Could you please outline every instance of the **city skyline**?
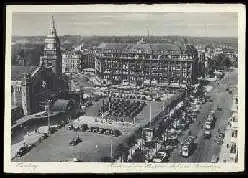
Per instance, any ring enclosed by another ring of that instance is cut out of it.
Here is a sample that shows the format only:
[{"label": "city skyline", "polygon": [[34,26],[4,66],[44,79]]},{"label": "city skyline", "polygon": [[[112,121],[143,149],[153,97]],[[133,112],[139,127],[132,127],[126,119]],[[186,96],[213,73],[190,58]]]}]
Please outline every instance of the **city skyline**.
[{"label": "city skyline", "polygon": [[88,12],[82,13],[76,12],[78,13],[13,13],[12,22],[12,36],[43,36],[48,33],[47,28],[48,27],[52,16],[54,16],[56,24],[56,28],[59,36],[68,35],[93,36],[145,36],[149,33],[150,36],[181,36],[204,37],[238,37],[238,16],[234,13],[167,13],[163,12],[153,13],[122,13],[124,12],[116,13],[95,13]]}]

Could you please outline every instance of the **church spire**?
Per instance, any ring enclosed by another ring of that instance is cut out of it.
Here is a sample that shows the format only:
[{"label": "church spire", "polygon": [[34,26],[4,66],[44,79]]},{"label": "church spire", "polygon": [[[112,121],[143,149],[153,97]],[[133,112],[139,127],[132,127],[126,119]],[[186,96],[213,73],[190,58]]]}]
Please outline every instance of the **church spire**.
[{"label": "church spire", "polygon": [[57,36],[56,32],[55,23],[54,17],[52,16],[49,28],[49,32],[48,37],[56,37]]},{"label": "church spire", "polygon": [[60,75],[61,74],[62,66],[62,60],[60,48],[60,42],[56,32],[55,23],[53,16],[52,15],[51,21],[49,27],[49,31],[45,40],[44,52],[40,59],[41,61],[40,60],[41,65],[42,65],[47,68],[52,68],[52,71],[55,73]]}]

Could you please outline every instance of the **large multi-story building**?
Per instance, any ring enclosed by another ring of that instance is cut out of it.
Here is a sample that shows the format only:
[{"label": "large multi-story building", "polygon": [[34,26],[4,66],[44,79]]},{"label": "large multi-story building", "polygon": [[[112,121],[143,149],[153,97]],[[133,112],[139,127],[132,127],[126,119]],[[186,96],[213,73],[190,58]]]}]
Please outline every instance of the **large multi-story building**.
[{"label": "large multi-story building", "polygon": [[180,46],[172,44],[154,44],[145,43],[143,39],[135,44],[109,43],[102,43],[98,48],[96,52],[95,69],[97,74],[100,78],[109,80],[114,83],[118,83],[124,81],[141,85],[147,82],[151,84],[156,83],[170,85],[174,84],[180,86],[184,86],[189,83],[194,84],[199,76],[199,63],[197,51],[194,47],[190,45],[186,46]]},{"label": "large multi-story building", "polygon": [[95,54],[93,49],[86,49],[82,51],[82,69],[87,68],[95,68]]},{"label": "large multi-story building", "polygon": [[12,66],[11,71],[11,92],[12,108],[21,107],[25,116],[39,111],[44,110],[44,103],[47,99],[56,97],[63,91],[68,90],[68,83],[66,79],[61,74],[61,55],[59,46],[59,40],[57,36],[56,31],[54,24],[53,18],[52,21],[49,32],[45,40],[45,44],[44,53],[40,58],[40,62],[39,66]]},{"label": "large multi-story building", "polygon": [[81,72],[82,68],[82,54],[79,52],[72,51],[68,51],[62,55],[62,73],[77,73]]}]

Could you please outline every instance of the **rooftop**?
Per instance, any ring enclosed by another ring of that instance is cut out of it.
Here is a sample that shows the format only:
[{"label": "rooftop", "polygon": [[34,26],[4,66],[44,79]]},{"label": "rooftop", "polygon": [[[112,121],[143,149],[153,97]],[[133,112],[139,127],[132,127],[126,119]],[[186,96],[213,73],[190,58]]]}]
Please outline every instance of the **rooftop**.
[{"label": "rooftop", "polygon": [[157,52],[164,50],[173,51],[178,51],[185,50],[185,46],[173,44],[174,43],[151,43],[153,44],[145,43],[101,43],[98,47],[98,49],[109,50],[122,50],[127,53],[129,52],[131,53],[135,53],[139,50],[142,52],[146,53]]},{"label": "rooftop", "polygon": [[12,66],[11,69],[11,81],[21,81],[23,78],[23,74],[26,73],[30,73],[34,72],[37,67],[38,66]]}]

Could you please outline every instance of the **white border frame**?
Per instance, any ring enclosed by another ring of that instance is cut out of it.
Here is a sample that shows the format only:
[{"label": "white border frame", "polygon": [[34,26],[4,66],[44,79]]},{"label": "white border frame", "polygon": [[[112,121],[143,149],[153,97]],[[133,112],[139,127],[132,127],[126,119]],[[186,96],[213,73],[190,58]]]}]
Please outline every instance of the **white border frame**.
[{"label": "white border frame", "polygon": [[[6,6],[6,38],[5,83],[5,103],[4,142],[4,171],[10,173],[114,173],[151,172],[237,172],[244,171],[244,162],[245,124],[245,100],[241,98],[245,95],[245,33],[246,21],[245,16],[246,12],[245,5],[239,4],[168,4],[164,5],[159,4],[155,5],[62,5],[10,5]],[[210,163],[166,163],[161,164],[129,163],[91,163],[87,162],[79,163],[43,162],[11,162],[11,114],[11,92],[10,88],[11,84],[11,43],[12,21],[12,12],[200,12],[238,12],[238,50],[239,60],[238,79],[239,77],[238,85],[239,111],[239,133],[238,138],[240,142],[239,146],[238,163],[218,163],[214,164]]]}]

